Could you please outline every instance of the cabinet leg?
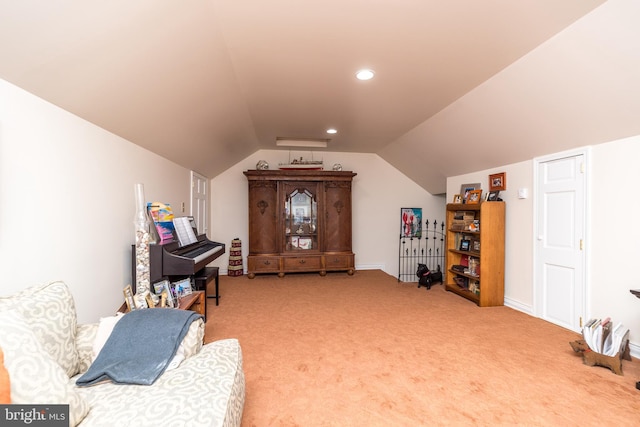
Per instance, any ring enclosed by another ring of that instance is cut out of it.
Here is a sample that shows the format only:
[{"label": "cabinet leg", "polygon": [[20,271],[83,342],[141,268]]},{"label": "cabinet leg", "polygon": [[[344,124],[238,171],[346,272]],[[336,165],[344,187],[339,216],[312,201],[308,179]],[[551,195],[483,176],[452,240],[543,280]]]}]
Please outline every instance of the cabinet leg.
[{"label": "cabinet leg", "polygon": [[323,277],[326,276],[327,272],[325,270],[321,270],[319,273],[319,275]]},{"label": "cabinet leg", "polygon": [[285,273],[283,272],[279,272],[278,275],[278,277],[283,278],[285,275]]},{"label": "cabinet leg", "polygon": [[254,279],[255,277],[255,273],[248,273],[248,278],[250,279]]},{"label": "cabinet leg", "polygon": [[354,275],[355,271],[353,269],[349,269],[347,272],[348,275],[350,276]]}]

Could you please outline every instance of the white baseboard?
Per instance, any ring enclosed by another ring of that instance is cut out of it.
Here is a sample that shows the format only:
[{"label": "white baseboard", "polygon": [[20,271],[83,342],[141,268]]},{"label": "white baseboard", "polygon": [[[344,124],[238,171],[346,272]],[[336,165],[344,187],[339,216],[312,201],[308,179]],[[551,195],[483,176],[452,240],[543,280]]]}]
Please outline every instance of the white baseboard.
[{"label": "white baseboard", "polygon": [[505,297],[504,304],[506,306],[522,312],[529,315],[533,316],[533,310],[531,306],[523,304],[515,300],[510,299]]},{"label": "white baseboard", "polygon": [[358,264],[360,265],[356,265],[356,271],[359,270],[381,270],[386,273],[389,274],[385,269],[385,265],[383,264]]},{"label": "white baseboard", "polygon": [[629,344],[630,352],[631,356],[636,358],[640,358],[640,345],[633,343],[630,342]]}]

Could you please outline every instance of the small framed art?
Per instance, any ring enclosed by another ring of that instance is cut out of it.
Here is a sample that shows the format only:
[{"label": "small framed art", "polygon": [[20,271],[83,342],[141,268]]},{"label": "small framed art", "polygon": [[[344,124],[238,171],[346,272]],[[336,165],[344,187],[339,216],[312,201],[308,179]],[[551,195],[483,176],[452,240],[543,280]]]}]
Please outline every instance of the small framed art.
[{"label": "small framed art", "polygon": [[481,199],[482,190],[472,190],[467,193],[466,202],[468,204],[476,204],[480,203]]},{"label": "small framed art", "polygon": [[401,208],[401,237],[414,237],[421,238],[422,224],[422,208]]},{"label": "small framed art", "polygon": [[123,290],[124,298],[125,298],[125,302],[129,311],[133,311],[137,308],[135,302],[131,285],[127,285]]},{"label": "small framed art", "polygon": [[500,191],[490,191],[487,196],[487,201],[500,201],[499,195]]},{"label": "small framed art", "polygon": [[462,203],[467,203],[467,199],[470,191],[477,190],[481,189],[481,184],[479,183],[474,183],[472,184],[462,184],[461,187],[460,192],[462,200]]},{"label": "small framed art", "polygon": [[461,204],[462,202],[462,195],[460,194],[455,194],[453,198],[453,203],[456,204]]},{"label": "small framed art", "polygon": [[166,297],[164,297],[165,303],[164,307],[165,306],[171,308],[177,308],[178,306],[178,301],[174,299],[173,293],[171,287],[171,286],[168,280],[167,280],[163,282],[164,289],[163,287],[162,294],[160,295],[165,295],[166,293]]},{"label": "small framed art", "polygon": [[498,191],[502,191],[506,190],[506,172],[494,174],[489,175],[489,191],[491,192]]},{"label": "small framed art", "polygon": [[154,308],[156,304],[155,303],[151,295],[151,293],[148,293],[145,295],[145,299],[149,308]]}]

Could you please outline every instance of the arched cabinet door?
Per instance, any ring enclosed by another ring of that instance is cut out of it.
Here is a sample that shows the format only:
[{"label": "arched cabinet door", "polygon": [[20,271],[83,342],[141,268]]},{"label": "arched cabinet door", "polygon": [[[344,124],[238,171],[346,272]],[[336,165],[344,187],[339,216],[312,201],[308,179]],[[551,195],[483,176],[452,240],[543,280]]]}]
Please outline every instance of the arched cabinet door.
[{"label": "arched cabinet door", "polygon": [[249,181],[249,228],[252,232],[249,235],[249,254],[254,254],[275,253],[279,252],[276,239],[277,234],[278,222],[277,213],[278,209],[277,182],[273,181]]},{"label": "arched cabinet door", "polygon": [[352,245],[352,234],[351,230],[352,222],[351,195],[351,181],[329,181],[324,184],[325,190],[325,205],[326,219],[324,227],[324,240],[325,244],[324,251],[331,252],[351,251]]}]

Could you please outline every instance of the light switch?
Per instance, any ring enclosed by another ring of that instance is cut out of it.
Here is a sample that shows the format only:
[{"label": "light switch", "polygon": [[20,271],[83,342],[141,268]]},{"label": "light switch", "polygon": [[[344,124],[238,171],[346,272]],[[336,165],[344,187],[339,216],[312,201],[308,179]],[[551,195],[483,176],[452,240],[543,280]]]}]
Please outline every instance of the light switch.
[{"label": "light switch", "polygon": [[528,189],[526,188],[522,188],[518,189],[518,198],[521,199],[526,199],[528,196]]}]

